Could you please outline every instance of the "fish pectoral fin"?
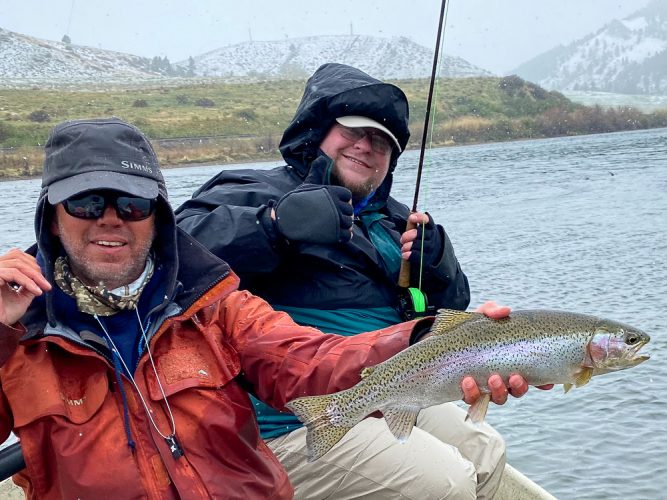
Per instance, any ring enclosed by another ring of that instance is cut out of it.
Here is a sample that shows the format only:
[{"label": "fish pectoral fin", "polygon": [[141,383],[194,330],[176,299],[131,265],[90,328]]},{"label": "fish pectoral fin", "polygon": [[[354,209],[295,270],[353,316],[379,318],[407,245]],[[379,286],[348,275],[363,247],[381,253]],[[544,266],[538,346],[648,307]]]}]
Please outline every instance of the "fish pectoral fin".
[{"label": "fish pectoral fin", "polygon": [[415,424],[420,408],[416,407],[402,407],[400,408],[389,408],[383,411],[384,418],[390,430],[397,440],[404,442],[408,439]]},{"label": "fish pectoral fin", "polygon": [[484,393],[474,404],[469,407],[468,412],[467,418],[469,418],[475,423],[480,423],[484,421],[488,408],[491,397],[490,393]]},{"label": "fish pectoral fin", "polygon": [[434,335],[438,335],[445,334],[459,325],[469,320],[484,315],[479,313],[447,309],[439,309],[434,323],[434,327],[431,328],[430,333]]},{"label": "fish pectoral fin", "polygon": [[576,387],[580,387],[587,384],[593,376],[593,368],[583,367],[577,375],[575,379],[575,383]]},{"label": "fish pectoral fin", "polygon": [[582,367],[579,371],[574,374],[574,383],[564,383],[563,386],[565,393],[569,392],[573,386],[577,388],[587,384],[593,376],[594,369],[589,367]]}]

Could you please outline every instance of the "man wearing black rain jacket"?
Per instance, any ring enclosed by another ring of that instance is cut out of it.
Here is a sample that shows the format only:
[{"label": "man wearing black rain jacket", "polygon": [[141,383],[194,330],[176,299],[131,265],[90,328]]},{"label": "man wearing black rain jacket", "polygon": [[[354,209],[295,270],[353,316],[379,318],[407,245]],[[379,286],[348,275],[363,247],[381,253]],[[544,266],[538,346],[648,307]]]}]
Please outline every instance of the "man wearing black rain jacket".
[{"label": "man wearing black rain jacket", "polygon": [[[297,323],[314,326],[326,332],[351,335],[401,322],[406,313],[397,282],[401,260],[411,261],[413,283],[421,271],[422,288],[431,307],[465,310],[469,303],[469,287],[446,231],[427,214],[413,212],[390,196],[394,168],[409,139],[407,97],[398,87],[382,82],[353,67],[340,64],[324,64],[310,77],[300,104],[280,143],[280,150],[287,165],[269,170],[250,169],[223,171],[210,180],[176,211],[178,224],[225,261],[241,276],[241,286],[266,299],[274,308],[288,312]],[[408,442],[398,444],[382,419],[368,418],[359,424],[321,460],[306,463],[305,429],[292,414],[278,413],[257,401],[256,409],[263,437],[285,466],[298,498],[445,498],[491,498],[498,487],[505,461],[503,440],[490,426],[466,423],[464,412],[452,403],[423,409]],[[407,220],[418,226],[406,231]]]}]

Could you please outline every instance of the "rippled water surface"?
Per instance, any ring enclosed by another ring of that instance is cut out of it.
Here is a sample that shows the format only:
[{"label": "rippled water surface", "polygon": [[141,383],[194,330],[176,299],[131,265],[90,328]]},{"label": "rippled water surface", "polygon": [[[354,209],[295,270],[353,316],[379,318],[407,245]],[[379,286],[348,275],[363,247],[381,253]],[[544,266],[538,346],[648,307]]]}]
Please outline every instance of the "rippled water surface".
[{"label": "rippled water surface", "polygon": [[[507,439],[509,462],[561,499],[663,499],[667,486],[667,280],[667,129],[440,149],[427,153],[419,210],[428,210],[447,230],[472,287],[472,307],[490,298],[518,309],[551,308],[594,314],[629,323],[651,334],[651,360],[631,370],[594,378],[588,385],[564,395],[560,387],[544,392],[532,388],[524,398],[490,409],[488,419]],[[39,187],[39,180],[0,183],[2,237],[0,252],[13,246],[26,247],[33,239],[33,210]],[[165,170],[172,203],[177,206],[220,168],[240,168],[236,166],[208,166]],[[411,206],[418,153],[404,153],[396,174],[394,195]]]}]

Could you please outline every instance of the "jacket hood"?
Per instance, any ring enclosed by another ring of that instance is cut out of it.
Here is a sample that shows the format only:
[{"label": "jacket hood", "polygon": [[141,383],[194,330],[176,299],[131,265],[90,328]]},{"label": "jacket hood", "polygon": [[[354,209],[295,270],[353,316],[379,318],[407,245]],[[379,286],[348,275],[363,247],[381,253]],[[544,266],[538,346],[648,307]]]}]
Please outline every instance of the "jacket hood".
[{"label": "jacket hood", "polygon": [[[411,135],[408,128],[409,110],[407,98],[401,89],[394,85],[382,82],[353,67],[336,63],[321,65],[307,81],[303,96],[292,121],[285,131],[280,144],[280,151],[286,162],[295,169],[301,177],[305,178],[314,159],[323,153],[318,149],[322,141],[335,122],[336,118],[353,115],[368,117],[388,128],[397,139],[403,152]],[[390,163],[389,172],[378,192],[384,193],[383,199],[387,196],[396,164],[400,153],[394,151]]]},{"label": "jacket hood", "polygon": [[[176,250],[176,225],[174,213],[169,203],[164,179],[160,171],[158,160],[149,142],[138,129],[116,118],[64,122],[53,128],[45,147],[45,169],[35,214],[35,231],[38,251],[43,259],[45,276],[55,288],[54,265],[56,258],[65,253],[58,238],[51,234],[51,226],[55,212],[54,205],[70,195],[92,189],[113,189],[140,196],[146,193],[154,193],[157,197],[156,220],[156,237],[152,248],[157,257],[170,268],[166,293],[169,298],[174,291],[178,266],[178,258]],[[55,318],[51,293],[46,293],[47,320],[52,323]]]}]

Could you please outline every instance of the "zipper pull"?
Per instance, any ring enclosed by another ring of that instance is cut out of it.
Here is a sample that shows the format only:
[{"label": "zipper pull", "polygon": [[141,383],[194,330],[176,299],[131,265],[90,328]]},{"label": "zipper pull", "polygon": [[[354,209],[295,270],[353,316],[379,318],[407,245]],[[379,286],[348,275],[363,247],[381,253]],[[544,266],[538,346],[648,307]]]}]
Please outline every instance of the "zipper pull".
[{"label": "zipper pull", "polygon": [[174,459],[177,459],[184,455],[184,452],[177,440],[175,434],[173,434],[165,438],[167,444]]}]

